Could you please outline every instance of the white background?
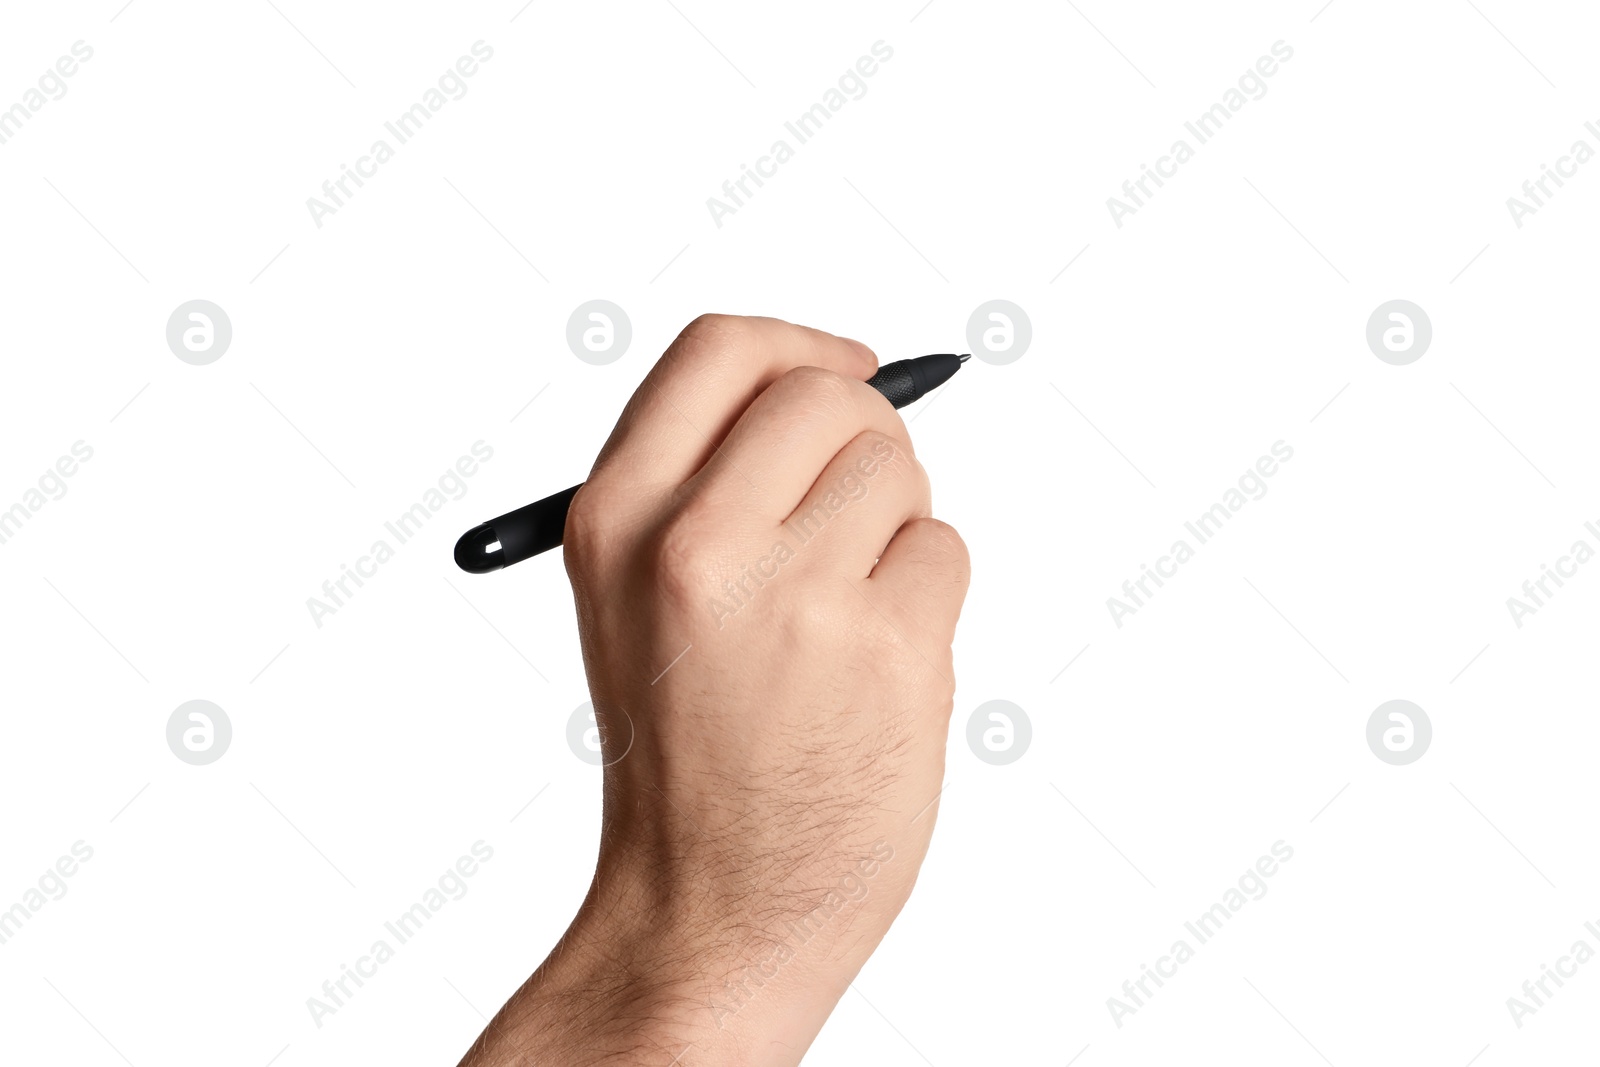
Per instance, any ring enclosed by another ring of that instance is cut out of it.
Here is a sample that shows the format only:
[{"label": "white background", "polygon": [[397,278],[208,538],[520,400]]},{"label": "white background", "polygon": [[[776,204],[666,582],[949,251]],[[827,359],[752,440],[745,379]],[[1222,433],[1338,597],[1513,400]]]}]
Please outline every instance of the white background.
[{"label": "white background", "polygon": [[[0,508],[14,504],[79,439],[95,454],[0,552],[5,718],[0,909],[17,902],[76,840],[94,855],[0,952],[0,1060],[80,1065],[451,1063],[557,938],[583,894],[596,846],[600,774],[567,749],[565,722],[586,696],[565,574],[553,555],[483,579],[456,571],[449,548],[467,526],[579,480],[625,399],[675,332],[702,310],[776,315],[867,341],[886,359],[964,348],[967,316],[995,297],[1025,308],[1034,339],[1014,364],[973,363],[911,423],[941,514],[969,541],[975,580],[955,646],[959,685],[939,827],[915,896],[809,1054],[813,1064],[1496,1064],[1573,1062],[1593,1041],[1600,963],[1584,968],[1519,1030],[1505,1003],[1600,920],[1600,870],[1593,852],[1595,565],[1517,628],[1505,603],[1598,520],[1593,309],[1600,162],[1584,169],[1519,230],[1505,203],[1600,118],[1592,10],[1576,2],[1000,3],[739,5],[711,0],[338,5],[107,0],[8,8],[0,38],[0,107],[13,105],[79,39],[95,55],[0,151],[4,378],[0,407]],[[1280,439],[1295,458],[1136,615],[1115,626],[1105,604]],[[319,1029],[305,1005],[480,838],[495,855],[426,928]],[[1121,229],[1105,205],[1280,39],[1295,50],[1266,87]],[[1145,1007],[1116,1027],[1106,1004],[1280,839],[1295,856]],[[480,39],[494,58],[321,229],[305,206]],[[305,606],[479,439],[495,456],[320,629]],[[881,39],[894,57],[720,229],[705,205]],[[1008,767],[981,763],[964,741],[970,711],[991,698],[1016,701],[1033,721],[1032,748]],[[593,297],[625,307],[635,336],[623,359],[596,368],[566,350],[566,317]],[[166,748],[167,716],[196,697],[224,707],[235,733],[221,761],[189,767]],[[174,307],[201,297],[227,310],[233,345],[209,367],[180,363],[163,334]],[[1380,363],[1364,341],[1371,311],[1401,297],[1431,316],[1433,346],[1409,367]],[[1426,709],[1435,738],[1418,763],[1390,767],[1366,747],[1367,717],[1395,697]]]}]

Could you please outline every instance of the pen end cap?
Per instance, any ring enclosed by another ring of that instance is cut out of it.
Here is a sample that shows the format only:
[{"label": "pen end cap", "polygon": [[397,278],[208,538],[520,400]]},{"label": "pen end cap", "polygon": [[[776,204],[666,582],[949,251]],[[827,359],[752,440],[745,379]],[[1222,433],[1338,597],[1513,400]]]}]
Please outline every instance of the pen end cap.
[{"label": "pen end cap", "polygon": [[482,524],[463,534],[454,547],[454,560],[459,568],[469,573],[480,574],[500,570],[504,565],[504,553],[493,527],[487,524]]}]

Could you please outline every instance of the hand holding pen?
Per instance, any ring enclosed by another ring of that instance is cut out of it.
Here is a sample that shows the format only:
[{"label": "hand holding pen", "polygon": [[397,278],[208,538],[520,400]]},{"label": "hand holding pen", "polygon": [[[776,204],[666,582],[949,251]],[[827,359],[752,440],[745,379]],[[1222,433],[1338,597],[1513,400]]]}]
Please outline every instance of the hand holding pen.
[{"label": "hand holding pen", "polygon": [[469,569],[487,570],[563,540],[604,769],[600,854],[592,886],[558,948],[513,995],[463,1061],[463,1067],[504,1067],[526,1063],[666,1063],[690,1048],[695,1065],[795,1065],[908,898],[934,830],[953,695],[952,640],[969,580],[967,549],[953,528],[932,518],[929,480],[896,408],[950,377],[962,364],[953,354],[879,367],[866,345],[774,320],[715,316],[692,322],[635,393],[584,485],[531,508],[531,520],[498,518],[466,539]]}]

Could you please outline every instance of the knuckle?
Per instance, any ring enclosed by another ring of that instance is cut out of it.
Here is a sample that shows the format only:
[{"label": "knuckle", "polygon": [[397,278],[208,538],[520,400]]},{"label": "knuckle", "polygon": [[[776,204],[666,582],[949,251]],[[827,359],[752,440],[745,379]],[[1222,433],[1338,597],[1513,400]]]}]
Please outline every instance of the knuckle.
[{"label": "knuckle", "polygon": [[848,454],[854,457],[850,467],[866,478],[896,483],[908,483],[925,498],[931,496],[931,487],[927,471],[904,441],[879,430],[869,430],[857,435]]},{"label": "knuckle", "polygon": [[591,480],[583,485],[573,499],[567,513],[563,535],[563,553],[570,568],[582,569],[605,554],[610,539],[614,532],[616,510],[613,496],[604,486]]},{"label": "knuckle", "polygon": [[915,531],[919,552],[930,562],[954,567],[964,574],[970,569],[970,554],[965,542],[953,526],[932,517],[915,520]]},{"label": "knuckle", "polygon": [[882,467],[899,472],[922,469],[905,440],[879,430],[867,430],[858,435],[856,442],[863,458]]},{"label": "knuckle", "polygon": [[[909,429],[899,412],[890,406],[870,387],[865,387],[871,395],[872,403],[883,403],[888,409],[886,413],[880,409],[871,413],[874,428],[863,432],[873,434],[872,443],[886,461],[897,461],[914,458],[915,451],[911,443]],[[866,383],[850,383],[862,385]]]},{"label": "knuckle", "polygon": [[697,317],[683,328],[673,346],[674,353],[692,353],[717,357],[737,349],[747,338],[746,322],[742,317],[723,314],[709,313]]},{"label": "knuckle", "polygon": [[697,522],[693,508],[688,508],[661,526],[647,554],[652,579],[664,594],[680,602],[685,600],[695,588],[703,588],[714,568],[716,552],[705,536],[703,524]]},{"label": "knuckle", "polygon": [[924,465],[913,459],[912,463],[915,469],[916,489],[917,498],[925,508],[931,509],[932,494],[931,479]]}]

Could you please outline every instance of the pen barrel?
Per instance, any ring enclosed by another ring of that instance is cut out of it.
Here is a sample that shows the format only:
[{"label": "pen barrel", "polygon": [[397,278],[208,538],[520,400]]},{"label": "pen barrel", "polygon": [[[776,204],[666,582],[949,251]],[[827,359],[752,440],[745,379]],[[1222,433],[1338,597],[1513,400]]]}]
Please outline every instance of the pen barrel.
[{"label": "pen barrel", "polygon": [[581,487],[581,483],[492,520],[504,554],[504,565],[509,565],[562,545],[566,517],[573,498]]}]

